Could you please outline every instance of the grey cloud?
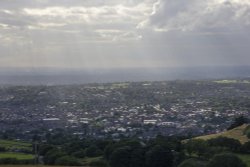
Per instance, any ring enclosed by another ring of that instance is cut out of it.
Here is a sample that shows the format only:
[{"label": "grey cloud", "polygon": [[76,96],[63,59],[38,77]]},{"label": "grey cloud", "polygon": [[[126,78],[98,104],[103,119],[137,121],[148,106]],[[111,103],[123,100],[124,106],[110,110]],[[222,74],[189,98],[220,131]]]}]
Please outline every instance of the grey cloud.
[{"label": "grey cloud", "polygon": [[226,1],[204,0],[203,1],[197,0],[188,0],[190,1],[182,0],[177,1],[173,0],[159,0],[155,5],[155,10],[151,17],[148,20],[144,21],[144,26],[151,26],[157,31],[170,31],[174,30],[187,31],[207,31],[207,32],[222,31],[239,31],[246,27],[250,27],[250,3],[247,1],[242,1],[230,0]]}]

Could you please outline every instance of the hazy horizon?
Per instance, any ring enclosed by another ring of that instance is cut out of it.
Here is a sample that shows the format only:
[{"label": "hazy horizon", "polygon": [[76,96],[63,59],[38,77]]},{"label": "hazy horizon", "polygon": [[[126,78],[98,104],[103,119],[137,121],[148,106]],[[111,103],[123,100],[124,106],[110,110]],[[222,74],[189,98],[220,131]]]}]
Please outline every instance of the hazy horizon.
[{"label": "hazy horizon", "polygon": [[83,69],[73,69],[51,68],[38,68],[34,69],[26,68],[1,68],[0,73],[0,86],[5,84],[10,85],[60,85],[77,84],[98,83],[121,82],[129,82],[152,81],[159,81],[182,80],[205,80],[209,79],[246,78],[250,78],[250,66],[239,66],[237,67],[201,67],[163,68],[128,68],[120,69],[122,68],[112,69],[97,69],[93,70]]}]

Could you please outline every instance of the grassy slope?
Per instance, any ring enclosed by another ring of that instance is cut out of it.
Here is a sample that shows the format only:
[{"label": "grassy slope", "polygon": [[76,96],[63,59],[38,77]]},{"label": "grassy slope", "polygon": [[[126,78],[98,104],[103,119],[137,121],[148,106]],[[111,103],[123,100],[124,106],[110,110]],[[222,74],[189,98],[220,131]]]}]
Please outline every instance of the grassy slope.
[{"label": "grassy slope", "polygon": [[221,133],[208,135],[204,136],[197,137],[194,139],[200,139],[207,140],[213,138],[219,137],[221,136],[231,138],[237,139],[238,140],[243,144],[249,141],[250,141],[244,133],[245,129],[249,126],[250,126],[249,124],[245,124],[241,126],[228,131],[223,132]]}]

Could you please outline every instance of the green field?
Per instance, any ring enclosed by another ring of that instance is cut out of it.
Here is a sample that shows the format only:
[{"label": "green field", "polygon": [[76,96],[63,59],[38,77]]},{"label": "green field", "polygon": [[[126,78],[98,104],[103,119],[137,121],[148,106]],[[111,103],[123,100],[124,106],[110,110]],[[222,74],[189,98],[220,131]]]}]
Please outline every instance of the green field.
[{"label": "green field", "polygon": [[8,150],[13,149],[21,149],[31,151],[32,149],[32,144],[30,143],[18,141],[8,140],[0,140],[0,146],[2,147],[6,147],[4,148]]},{"label": "green field", "polygon": [[0,153],[0,159],[5,158],[16,158],[18,160],[29,160],[34,158],[35,157],[31,154],[27,154],[19,153],[5,152],[7,153]]}]

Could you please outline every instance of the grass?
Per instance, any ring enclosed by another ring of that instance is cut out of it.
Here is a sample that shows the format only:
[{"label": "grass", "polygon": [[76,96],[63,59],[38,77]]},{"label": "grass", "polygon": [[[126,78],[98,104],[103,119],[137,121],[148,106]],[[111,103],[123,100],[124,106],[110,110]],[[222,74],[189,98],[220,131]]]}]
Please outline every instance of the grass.
[{"label": "grass", "polygon": [[1,147],[5,147],[7,150],[12,149],[23,149],[31,151],[32,149],[32,144],[30,143],[18,141],[10,140],[0,140],[0,145]]},{"label": "grass", "polygon": [[97,157],[89,158],[91,157],[86,157],[82,159],[83,164],[87,166],[91,163],[90,162],[102,159],[102,157]]},{"label": "grass", "polygon": [[243,160],[247,165],[247,167],[250,167],[250,155],[246,154],[236,154],[241,160],[242,158],[242,162]]},{"label": "grass", "polygon": [[35,157],[31,154],[17,153],[7,152],[5,153],[0,153],[0,159],[3,158],[16,158],[18,160],[29,160],[34,158]]},{"label": "grass", "polygon": [[250,141],[244,133],[245,129],[249,127],[248,123],[238,127],[231,130],[216,134],[214,134],[203,136],[196,137],[195,139],[201,139],[206,140],[219,137],[225,137],[232,138],[238,140],[243,144],[249,141]]},{"label": "grass", "polygon": [[[63,167],[61,166],[52,166],[38,165],[0,165],[0,167]],[[62,166],[65,167],[69,167],[69,166]],[[71,165],[70,167],[73,167]],[[88,166],[83,166],[86,167]]]}]

